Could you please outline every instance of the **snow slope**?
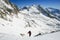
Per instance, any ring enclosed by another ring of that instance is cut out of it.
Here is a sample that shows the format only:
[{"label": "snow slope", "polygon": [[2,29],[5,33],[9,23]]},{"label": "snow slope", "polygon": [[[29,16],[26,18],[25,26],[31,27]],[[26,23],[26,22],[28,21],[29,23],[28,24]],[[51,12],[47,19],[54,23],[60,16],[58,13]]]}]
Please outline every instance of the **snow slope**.
[{"label": "snow slope", "polygon": [[27,35],[28,35],[27,32],[30,31],[32,32],[32,36],[37,35],[39,33],[44,34],[49,33],[53,31],[59,31],[60,30],[60,26],[57,24],[60,24],[60,21],[56,20],[57,19],[52,19],[43,15],[43,14],[38,15],[34,16],[36,15],[32,15],[20,13],[20,14],[17,15],[21,17],[16,18],[14,15],[13,18],[11,18],[12,21],[11,22],[9,21],[3,20],[5,19],[0,19],[0,32],[3,33],[13,34],[21,36],[20,33]]},{"label": "snow slope", "polygon": [[56,33],[47,34],[45,35],[41,35],[37,37],[26,37],[28,38],[24,37],[26,38],[21,38],[15,35],[5,34],[1,33],[3,34],[0,33],[0,40],[60,40],[60,32],[56,32]]}]

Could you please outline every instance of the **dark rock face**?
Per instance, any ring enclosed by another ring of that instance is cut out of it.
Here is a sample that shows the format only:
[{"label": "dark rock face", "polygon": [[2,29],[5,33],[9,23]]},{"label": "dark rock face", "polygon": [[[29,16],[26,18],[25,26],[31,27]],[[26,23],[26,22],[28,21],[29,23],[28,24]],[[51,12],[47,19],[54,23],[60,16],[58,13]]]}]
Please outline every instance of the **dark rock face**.
[{"label": "dark rock face", "polygon": [[18,14],[19,10],[17,6],[9,1],[10,0],[0,0],[0,6],[1,4],[0,9],[0,17],[4,19],[6,19],[7,14],[8,15],[12,15],[12,12],[14,14]]}]

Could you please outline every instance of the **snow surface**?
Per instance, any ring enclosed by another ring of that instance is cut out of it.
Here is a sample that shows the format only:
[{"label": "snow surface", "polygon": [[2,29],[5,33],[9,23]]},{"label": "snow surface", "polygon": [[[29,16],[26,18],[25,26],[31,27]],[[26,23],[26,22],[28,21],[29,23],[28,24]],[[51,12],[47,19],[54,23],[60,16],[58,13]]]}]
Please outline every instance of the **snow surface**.
[{"label": "snow surface", "polygon": [[[13,17],[9,17],[8,15],[8,20],[12,19],[11,20],[11,22],[9,21],[3,20],[5,19],[0,18],[0,33],[5,33],[17,35],[22,36],[19,34],[26,34],[24,36],[28,37],[28,36],[27,32],[30,31],[32,32],[32,36],[34,36],[38,34],[39,33],[44,34],[49,33],[53,31],[57,31],[60,30],[60,26],[59,25],[55,25],[59,23],[60,25],[60,22],[58,20],[54,19],[52,19],[43,15],[43,14],[38,15],[34,16],[36,15],[32,15],[20,13],[17,15],[20,17],[16,18],[18,17],[15,17],[15,14]],[[47,25],[48,24],[50,25]]]},{"label": "snow surface", "polygon": [[60,40],[60,32],[56,32],[56,33],[47,34],[45,35],[41,35],[37,37],[24,37],[22,38],[18,36],[14,35],[7,34],[1,33],[0,34],[0,40]]}]

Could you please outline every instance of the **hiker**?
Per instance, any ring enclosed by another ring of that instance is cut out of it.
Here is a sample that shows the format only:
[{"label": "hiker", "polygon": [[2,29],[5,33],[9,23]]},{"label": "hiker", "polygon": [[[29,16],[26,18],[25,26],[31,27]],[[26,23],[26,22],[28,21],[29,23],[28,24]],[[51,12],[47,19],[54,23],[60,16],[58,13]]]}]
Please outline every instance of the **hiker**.
[{"label": "hiker", "polygon": [[29,37],[31,36],[31,31],[28,31]]}]

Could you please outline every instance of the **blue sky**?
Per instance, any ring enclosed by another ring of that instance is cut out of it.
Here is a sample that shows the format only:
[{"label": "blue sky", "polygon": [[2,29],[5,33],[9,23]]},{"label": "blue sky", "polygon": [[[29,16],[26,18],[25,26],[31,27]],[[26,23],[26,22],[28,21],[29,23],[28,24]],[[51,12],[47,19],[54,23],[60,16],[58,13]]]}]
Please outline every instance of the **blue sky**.
[{"label": "blue sky", "polygon": [[37,5],[39,4],[44,7],[48,7],[59,8],[60,10],[60,0],[9,0],[12,2],[18,6],[18,7],[29,6],[34,4]]}]

